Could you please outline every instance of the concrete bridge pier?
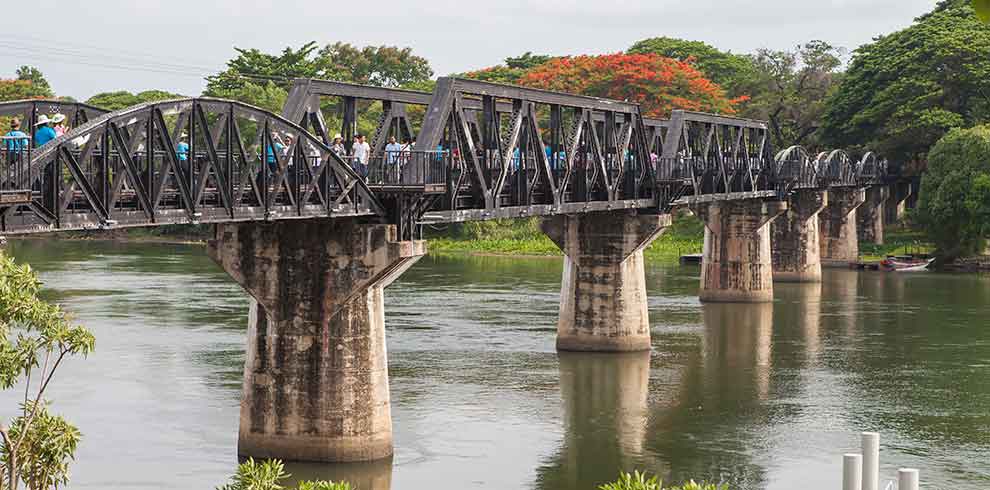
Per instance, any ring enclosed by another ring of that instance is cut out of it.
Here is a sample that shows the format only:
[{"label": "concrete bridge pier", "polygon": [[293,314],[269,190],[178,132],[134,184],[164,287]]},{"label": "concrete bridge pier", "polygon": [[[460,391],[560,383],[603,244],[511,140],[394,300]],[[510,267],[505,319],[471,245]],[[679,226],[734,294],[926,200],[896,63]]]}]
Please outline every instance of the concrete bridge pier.
[{"label": "concrete bridge pier", "polygon": [[773,280],[781,282],[821,282],[822,278],[819,220],[818,215],[828,204],[828,191],[812,189],[799,189],[792,194],[788,202],[788,211],[771,223]]},{"label": "concrete bridge pier", "polygon": [[671,223],[670,215],[637,215],[633,212],[623,211],[554,216],[541,220],[541,229],[565,254],[561,291],[557,341],[557,349],[563,351],[585,351],[606,352],[643,351],[651,348],[643,253],[643,249],[659,236]]},{"label": "concrete bridge pier", "polygon": [[884,217],[885,205],[890,195],[890,189],[886,186],[873,186],[866,189],[865,194],[865,202],[857,209],[858,229],[858,240],[862,242],[873,243],[880,245],[884,244]]},{"label": "concrete bridge pier", "polygon": [[866,200],[866,194],[864,189],[852,187],[834,187],[829,189],[829,204],[819,215],[821,254],[823,266],[840,267],[847,267],[850,263],[859,261],[859,248],[858,241],[856,211]]},{"label": "concrete bridge pier", "polygon": [[238,448],[239,455],[295,461],[339,462],[374,460],[391,456],[393,448],[384,324],[383,289],[426,253],[425,241],[397,241],[396,227],[389,225],[362,224],[353,218],[328,220],[297,220],[216,225],[215,238],[208,243],[208,254],[252,296],[249,319],[247,357],[245,362]]},{"label": "concrete bridge pier", "polygon": [[912,196],[914,189],[910,182],[896,182],[890,186],[889,192],[890,196],[885,205],[885,216],[884,218],[886,223],[898,223],[903,219],[906,212],[908,199]]},{"label": "concrete bridge pier", "polygon": [[773,272],[771,255],[770,222],[788,210],[788,203],[781,201],[765,201],[760,199],[717,201],[692,206],[692,211],[706,223],[702,263],[700,298],[702,302],[737,302],[748,303],[773,301]]}]

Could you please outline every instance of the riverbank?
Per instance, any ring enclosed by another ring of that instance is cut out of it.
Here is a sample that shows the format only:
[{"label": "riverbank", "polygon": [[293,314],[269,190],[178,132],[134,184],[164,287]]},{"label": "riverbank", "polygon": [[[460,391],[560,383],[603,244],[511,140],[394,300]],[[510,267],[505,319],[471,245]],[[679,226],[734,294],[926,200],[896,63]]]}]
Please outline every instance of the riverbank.
[{"label": "riverbank", "polygon": [[[548,257],[561,256],[561,251],[539,228],[537,218],[514,220],[495,220],[454,224],[441,227],[429,227],[424,231],[430,253],[513,256],[518,257]],[[161,227],[124,229],[108,231],[84,231],[36,236],[41,239],[100,240],[131,242],[182,244],[202,244],[212,235],[212,225],[170,225]],[[701,221],[690,215],[679,215],[674,218],[672,225],[644,251],[645,259],[653,261],[674,262],[684,255],[701,253],[704,239],[704,228]],[[934,252],[934,246],[926,240],[922,232],[903,228],[887,229],[884,244],[860,243],[861,261],[876,262],[889,255],[928,254]],[[981,259],[972,259],[961,270],[980,269]]]},{"label": "riverbank", "polygon": [[[467,223],[428,231],[426,235],[431,253],[455,253],[518,256],[558,256],[563,255],[558,247],[539,230],[537,218],[520,220],[497,220]],[[647,260],[676,261],[681,255],[701,253],[705,229],[699,220],[688,217],[676,218],[671,227],[643,252]]]}]

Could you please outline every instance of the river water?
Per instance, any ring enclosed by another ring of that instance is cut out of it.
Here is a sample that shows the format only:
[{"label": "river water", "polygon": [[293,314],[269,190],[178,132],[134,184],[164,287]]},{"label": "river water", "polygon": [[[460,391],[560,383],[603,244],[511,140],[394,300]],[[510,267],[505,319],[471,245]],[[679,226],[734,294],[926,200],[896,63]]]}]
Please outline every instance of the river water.
[{"label": "river water", "polygon": [[[358,465],[289,465],[289,471],[298,477],[352,480],[358,490],[480,489],[593,489],[622,470],[644,469],[672,480],[709,479],[731,482],[733,489],[830,490],[840,487],[841,454],[858,448],[858,431],[875,430],[882,434],[882,477],[893,478],[899,466],[921,467],[925,488],[984,489],[990,485],[990,277],[927,274],[905,275],[828,270],[822,285],[776,285],[776,302],[764,305],[701,305],[697,299],[699,267],[648,264],[653,353],[622,355],[557,354],[554,347],[561,260],[479,257],[426,257],[386,291],[386,315],[395,444],[394,460]],[[234,471],[247,298],[196,246],[31,240],[11,242],[10,251],[39,270],[49,299],[56,300],[97,335],[97,351],[87,359],[72,360],[62,368],[50,391],[55,408],[84,432],[69,489],[145,488],[212,489]],[[0,415],[8,417],[18,398],[15,390],[0,394]]]}]

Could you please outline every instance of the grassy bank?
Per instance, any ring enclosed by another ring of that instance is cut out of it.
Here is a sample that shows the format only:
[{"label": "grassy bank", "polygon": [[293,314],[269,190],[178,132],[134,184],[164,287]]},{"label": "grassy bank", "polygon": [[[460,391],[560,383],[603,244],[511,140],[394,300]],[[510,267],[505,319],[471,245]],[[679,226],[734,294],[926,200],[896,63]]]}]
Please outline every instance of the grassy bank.
[{"label": "grassy bank", "polygon": [[[430,253],[467,253],[542,256],[560,256],[561,252],[554,243],[539,230],[537,218],[517,220],[497,220],[459,224],[436,230],[431,230],[427,233]],[[681,254],[700,253],[703,241],[703,226],[698,219],[688,216],[682,216],[675,219],[673,224],[663,235],[644,251],[647,258],[653,260],[676,260]]]},{"label": "grassy bank", "polygon": [[878,261],[890,255],[931,254],[935,247],[925,236],[922,232],[904,228],[886,229],[883,246],[871,243],[860,243],[860,256],[862,261]]}]

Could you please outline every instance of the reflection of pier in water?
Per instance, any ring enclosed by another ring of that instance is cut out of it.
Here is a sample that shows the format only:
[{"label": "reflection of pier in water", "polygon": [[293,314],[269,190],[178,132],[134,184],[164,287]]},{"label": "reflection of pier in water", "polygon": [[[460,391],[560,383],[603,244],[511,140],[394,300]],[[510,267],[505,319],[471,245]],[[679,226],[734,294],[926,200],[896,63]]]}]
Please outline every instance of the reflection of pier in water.
[{"label": "reflection of pier in water", "polygon": [[386,458],[378,461],[359,463],[328,464],[320,463],[286,463],[286,471],[292,475],[284,486],[288,488],[294,488],[299,481],[310,480],[323,480],[349,482],[353,490],[391,490],[391,486],[393,463],[392,458]]},{"label": "reflection of pier in water", "polygon": [[564,440],[560,451],[538,470],[538,488],[594,488],[599,483],[614,478],[619,469],[631,469],[642,459],[647,433],[648,401],[650,377],[650,352],[612,354],[575,353],[559,352],[560,389],[564,411]]}]

